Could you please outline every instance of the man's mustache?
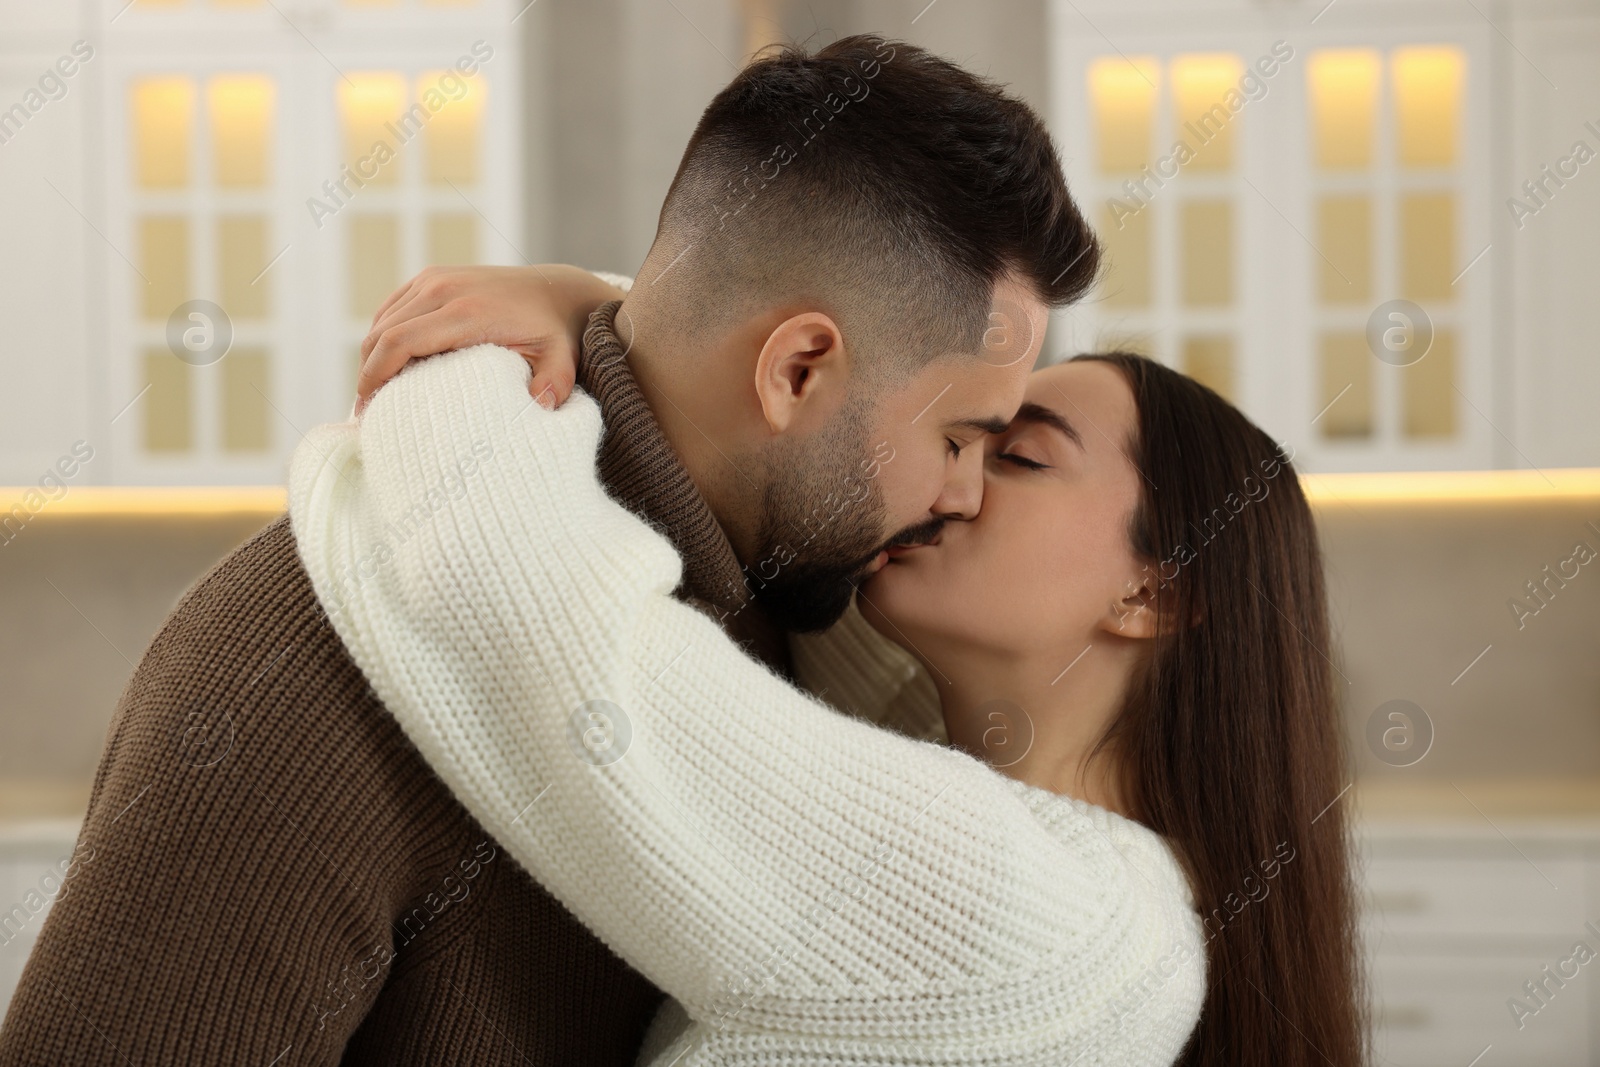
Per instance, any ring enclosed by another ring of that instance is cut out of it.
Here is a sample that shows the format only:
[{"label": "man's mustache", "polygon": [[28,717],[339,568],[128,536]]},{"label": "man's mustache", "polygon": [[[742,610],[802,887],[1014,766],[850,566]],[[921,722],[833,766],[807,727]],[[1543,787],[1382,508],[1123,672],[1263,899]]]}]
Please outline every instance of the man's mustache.
[{"label": "man's mustache", "polygon": [[[942,517],[934,517],[922,523],[907,528],[893,537],[877,551],[881,551],[889,548],[925,544],[937,538],[948,520]],[[873,558],[878,554],[874,551]]]}]

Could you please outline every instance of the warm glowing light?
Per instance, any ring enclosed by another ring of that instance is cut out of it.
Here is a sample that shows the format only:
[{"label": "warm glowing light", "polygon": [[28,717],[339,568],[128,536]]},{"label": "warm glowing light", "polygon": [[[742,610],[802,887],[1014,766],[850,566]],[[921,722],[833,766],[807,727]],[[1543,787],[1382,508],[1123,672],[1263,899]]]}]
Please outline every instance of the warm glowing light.
[{"label": "warm glowing light", "polygon": [[1240,60],[1231,54],[1196,54],[1176,56],[1170,64],[1177,126],[1176,135],[1197,153],[1187,167],[1199,171],[1228,169],[1233,165],[1234,142],[1233,125],[1235,113],[1244,106],[1245,98],[1238,88],[1244,69]]},{"label": "warm glowing light", "polygon": [[[1317,507],[1354,503],[1395,505],[1449,503],[1519,504],[1564,500],[1600,500],[1600,468],[1555,468],[1542,471],[1524,470],[1300,474],[1307,497]],[[122,516],[258,514],[267,518],[281,514],[287,507],[286,491],[280,486],[242,487],[83,487],[73,487],[63,496],[36,509],[40,519],[53,515]],[[27,494],[40,494],[38,487],[0,487],[0,513],[21,502]]]},{"label": "warm glowing light", "polygon": [[1401,165],[1416,167],[1451,166],[1457,162],[1461,106],[1466,64],[1465,56],[1459,48],[1450,46],[1397,48],[1392,57],[1398,155]]},{"label": "warm glowing light", "polygon": [[1160,64],[1154,57],[1116,57],[1100,57],[1091,63],[1088,70],[1089,86],[1096,126],[1099,170],[1108,173],[1138,172],[1149,162]]},{"label": "warm glowing light", "polygon": [[260,187],[269,184],[271,134],[275,89],[273,82],[265,76],[244,74],[213,77],[206,87],[211,123],[215,178],[219,185],[230,187]]},{"label": "warm glowing light", "polygon": [[400,162],[398,156],[404,149],[404,136],[395,130],[408,106],[406,78],[397,72],[354,72],[338,83],[338,98],[344,130],[346,162],[361,182],[385,185],[394,184],[398,178]]},{"label": "warm glowing light", "polygon": [[478,181],[482,121],[487,90],[482,75],[467,77],[454,70],[427,71],[418,78],[417,98],[430,114],[425,129],[427,179],[433,184],[472,183]]},{"label": "warm glowing light", "polygon": [[145,78],[135,82],[131,96],[136,147],[136,170],[138,184],[148,188],[181,188],[189,182],[189,152],[196,90],[193,80],[185,76]]},{"label": "warm glowing light", "polygon": [[1368,49],[1340,49],[1315,51],[1308,62],[1308,77],[1317,166],[1328,169],[1363,169],[1371,165],[1381,66],[1378,52]]},{"label": "warm glowing light", "polygon": [[1542,470],[1457,471],[1300,474],[1308,498],[1313,505],[1356,503],[1396,505],[1452,503],[1532,503],[1557,500],[1593,500],[1600,504],[1600,468],[1567,468]]},{"label": "warm glowing light", "polygon": [[[110,487],[83,486],[70,488],[60,499],[49,499],[33,509],[39,521],[55,516],[127,517],[132,516],[199,516],[233,514],[259,514],[269,518],[283,512],[287,505],[286,489],[275,486],[253,487]],[[42,491],[35,487],[0,487],[0,499],[6,510],[30,497],[35,504]]]}]

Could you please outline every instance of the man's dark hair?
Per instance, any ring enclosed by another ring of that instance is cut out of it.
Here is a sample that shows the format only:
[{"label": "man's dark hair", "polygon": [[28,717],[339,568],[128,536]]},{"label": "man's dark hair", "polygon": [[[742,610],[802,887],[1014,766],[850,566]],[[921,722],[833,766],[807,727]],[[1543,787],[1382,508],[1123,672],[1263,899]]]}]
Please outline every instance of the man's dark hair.
[{"label": "man's dark hair", "polygon": [[1095,235],[1071,198],[1049,132],[1032,109],[991,82],[913,45],[856,34],[811,53],[793,45],[749,63],[710,103],[695,129],[662,209],[658,241],[643,283],[679,275],[671,289],[674,313],[698,331],[733,323],[776,300],[811,299],[834,316],[865,367],[915,369],[938,356],[981,351],[995,285],[1009,275],[1027,284],[1044,303],[1056,308],[1077,300],[1094,283],[1101,257]]}]

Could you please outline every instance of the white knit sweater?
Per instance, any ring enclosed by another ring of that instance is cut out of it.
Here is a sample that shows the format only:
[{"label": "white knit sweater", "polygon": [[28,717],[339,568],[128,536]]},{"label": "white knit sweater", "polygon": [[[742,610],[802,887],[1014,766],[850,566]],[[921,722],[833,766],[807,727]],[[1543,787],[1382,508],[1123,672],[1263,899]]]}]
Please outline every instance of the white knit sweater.
[{"label": "white knit sweater", "polygon": [[740,653],[709,617],[671,597],[682,564],[667,539],[604,493],[594,466],[602,427],[597,404],[580,391],[555,413],[529,402],[527,364],[508,350],[486,345],[419,362],[378,393],[360,422],[317,427],[296,451],[290,469],[290,512],[300,553],[334,626],[377,693],[440,776],[497,840],[610,948],[672,997],[650,1030],[643,1065],[1171,1064],[1198,1019],[1205,978],[1203,931],[1182,872],[1163,838],[1102,808],[1013,781],[962,752],[843,716]]}]

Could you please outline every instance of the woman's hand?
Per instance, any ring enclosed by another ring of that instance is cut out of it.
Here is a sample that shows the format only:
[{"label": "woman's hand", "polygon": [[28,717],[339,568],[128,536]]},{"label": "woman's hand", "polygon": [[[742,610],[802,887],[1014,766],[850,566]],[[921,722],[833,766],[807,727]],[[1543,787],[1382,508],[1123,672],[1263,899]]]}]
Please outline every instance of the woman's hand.
[{"label": "woman's hand", "polygon": [[372,328],[361,344],[362,364],[357,384],[357,411],[362,410],[382,383],[397,375],[410,360],[485,343],[499,345],[520,353],[533,370],[529,393],[547,407],[556,407],[571,395],[582,334],[590,313],[603,302],[624,297],[624,293],[584,269],[562,264],[527,267],[489,266],[428,267],[389,296],[374,316]]}]

